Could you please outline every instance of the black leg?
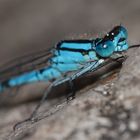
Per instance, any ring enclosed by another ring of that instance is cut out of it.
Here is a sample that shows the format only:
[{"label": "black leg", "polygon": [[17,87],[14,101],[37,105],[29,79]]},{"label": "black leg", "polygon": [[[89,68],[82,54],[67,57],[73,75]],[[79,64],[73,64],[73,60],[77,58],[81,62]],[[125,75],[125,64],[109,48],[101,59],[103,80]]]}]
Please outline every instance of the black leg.
[{"label": "black leg", "polygon": [[70,88],[71,93],[70,91],[70,93],[66,95],[67,101],[68,102],[74,99],[75,98],[76,90],[75,92],[74,80],[73,82],[70,78],[69,82]]},{"label": "black leg", "polygon": [[[26,122],[31,122],[33,123],[38,121],[38,118],[36,116],[37,112],[42,104],[43,104],[47,97],[50,92],[51,92],[52,88],[53,88],[63,83],[68,82],[70,83],[70,87],[72,92],[69,95],[68,93],[67,100],[68,102],[70,99],[74,99],[75,97],[75,90],[73,82],[75,78],[76,79],[81,76],[89,72],[91,72],[95,71],[101,67],[102,67],[107,64],[111,62],[109,62],[103,63],[103,64],[98,66],[97,63],[98,63],[98,60],[95,64],[95,62],[93,63],[89,63],[86,65],[80,70],[76,72],[70,76],[66,77],[62,79],[57,80],[50,84],[50,86],[46,89],[44,94],[41,100],[38,105],[37,105],[35,109],[29,118],[23,121],[18,123],[14,126],[14,130],[18,129],[20,126],[22,124]],[[96,64],[97,65],[98,67],[95,68]]]}]

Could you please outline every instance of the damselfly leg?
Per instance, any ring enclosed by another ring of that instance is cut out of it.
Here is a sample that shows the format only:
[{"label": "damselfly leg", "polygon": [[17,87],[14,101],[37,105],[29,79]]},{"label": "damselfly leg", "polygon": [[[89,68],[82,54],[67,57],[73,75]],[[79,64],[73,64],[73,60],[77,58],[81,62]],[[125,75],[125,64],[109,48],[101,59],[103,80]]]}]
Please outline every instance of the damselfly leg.
[{"label": "damselfly leg", "polygon": [[[54,87],[55,87],[62,84],[63,83],[67,82],[71,82],[71,84],[73,84],[73,81],[79,77],[84,75],[85,74],[96,71],[97,70],[102,67],[103,67],[108,64],[112,62],[113,61],[115,60],[110,59],[107,61],[103,62],[103,60],[99,60],[95,62],[90,63],[92,62],[86,64],[82,69],[77,72],[76,72],[70,76],[64,78],[60,80],[60,79],[55,81],[52,83],[50,85],[46,90],[44,93],[44,94],[41,100],[38,105],[37,105],[35,109],[31,115],[29,119],[23,121],[16,124],[14,128],[15,129],[16,129],[23,123],[30,121],[33,123],[38,121],[38,118],[36,116],[38,111],[40,107],[44,102],[46,99],[48,95]],[[70,99],[71,98],[74,96],[75,96],[75,92],[73,93],[72,93],[68,95]],[[116,58],[117,59],[119,60],[120,59],[125,57],[123,56],[118,57],[120,58]],[[69,85],[72,86],[73,86],[73,85]]]},{"label": "damselfly leg", "polygon": [[[34,123],[38,121],[39,119],[37,117],[37,113],[40,107],[44,102],[47,98],[48,95],[54,87],[55,87],[62,84],[63,83],[68,82],[70,81],[73,85],[73,81],[81,76],[82,76],[91,72],[93,72],[105,66],[106,65],[110,64],[111,62],[116,60],[121,63],[125,60],[126,56],[123,56],[123,55],[116,58],[113,60],[109,58],[105,61],[103,63],[103,60],[99,60],[95,62],[89,63],[88,63],[81,69],[70,76],[57,80],[50,84],[49,86],[44,93],[44,94],[41,100],[34,110],[30,117],[30,118],[27,119],[21,122],[17,123],[14,127],[14,129],[18,129],[22,124],[26,122],[30,122]],[[70,95],[75,96],[75,92],[70,94],[69,94],[70,99],[71,97]]]},{"label": "damselfly leg", "polygon": [[70,83],[72,93],[67,96],[67,100],[73,99],[75,96],[75,91],[73,89],[73,80],[85,74],[90,71],[93,66],[96,67],[97,67],[98,61],[97,62],[89,63],[80,70],[76,72],[70,76],[68,76],[64,78],[57,80],[50,84],[49,86],[44,93],[42,98],[38,105],[37,105],[35,109],[29,118],[21,122],[17,123],[14,127],[14,129],[18,129],[21,125],[22,124],[26,122],[30,122],[31,121],[33,123],[38,121],[38,117],[37,119],[36,115],[40,107],[44,102],[46,99],[48,95],[51,91],[53,88],[66,82]]}]

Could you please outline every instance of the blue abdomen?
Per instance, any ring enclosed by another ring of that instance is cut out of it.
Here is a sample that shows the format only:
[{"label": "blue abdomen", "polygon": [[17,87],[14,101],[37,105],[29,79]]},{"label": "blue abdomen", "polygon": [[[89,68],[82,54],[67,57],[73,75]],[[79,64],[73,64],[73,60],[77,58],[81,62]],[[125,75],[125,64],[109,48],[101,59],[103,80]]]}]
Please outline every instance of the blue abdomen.
[{"label": "blue abdomen", "polygon": [[67,42],[69,41],[64,42],[63,40],[63,43],[59,44],[54,52],[54,57],[53,57],[49,60],[50,62],[50,66],[46,68],[36,71],[29,72],[16,77],[14,77],[6,81],[7,84],[6,85],[2,84],[0,86],[1,90],[8,86],[9,87],[18,86],[24,84],[26,84],[39,81],[46,81],[59,78],[60,77],[65,73],[68,72],[78,70],[83,67],[85,62],[92,60],[96,60],[98,59],[94,50],[93,51],[94,43],[93,41],[82,41],[80,42],[72,41]]}]

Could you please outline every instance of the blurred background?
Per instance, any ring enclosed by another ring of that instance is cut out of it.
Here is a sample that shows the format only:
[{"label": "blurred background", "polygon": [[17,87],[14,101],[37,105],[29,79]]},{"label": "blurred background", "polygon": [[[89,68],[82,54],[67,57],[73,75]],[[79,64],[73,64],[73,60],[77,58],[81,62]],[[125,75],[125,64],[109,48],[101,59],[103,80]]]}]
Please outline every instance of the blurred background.
[{"label": "blurred background", "polygon": [[139,17],[140,11],[140,0],[119,0],[115,1],[109,0],[51,0],[0,0],[0,64],[5,63],[5,62],[14,58],[17,56],[21,56],[28,53],[44,49],[53,47],[58,41],[83,34],[92,34],[94,39],[97,35],[101,36],[113,28],[113,26],[120,24],[126,26],[129,32],[129,38],[130,44],[135,44],[139,43],[139,36],[140,34],[139,29],[140,21]]}]

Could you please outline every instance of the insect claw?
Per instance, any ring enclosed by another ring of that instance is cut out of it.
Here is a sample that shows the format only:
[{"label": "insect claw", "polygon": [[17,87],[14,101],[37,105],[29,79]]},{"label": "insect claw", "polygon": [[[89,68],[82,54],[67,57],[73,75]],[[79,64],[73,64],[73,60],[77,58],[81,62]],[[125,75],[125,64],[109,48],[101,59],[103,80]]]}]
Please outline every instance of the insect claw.
[{"label": "insect claw", "polygon": [[75,99],[75,95],[71,94],[72,95],[68,95],[67,98],[67,102],[68,104],[71,100]]},{"label": "insect claw", "polygon": [[23,121],[16,123],[13,128],[14,131],[20,130],[20,129],[23,124],[24,123],[30,121],[30,117],[29,119],[27,119]]},{"label": "insect claw", "polygon": [[67,102],[68,102],[74,99],[75,97],[76,92],[75,89],[74,84],[71,78],[69,81],[71,93],[70,93],[66,96],[67,100]]},{"label": "insect claw", "polygon": [[18,123],[14,125],[13,128],[14,131],[20,130],[20,127],[21,123]]}]

